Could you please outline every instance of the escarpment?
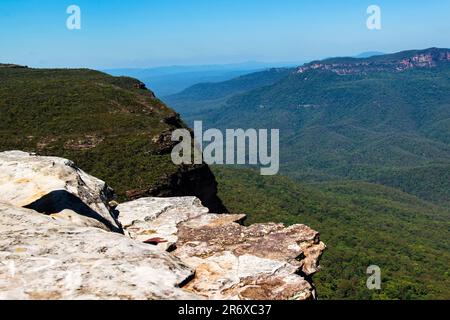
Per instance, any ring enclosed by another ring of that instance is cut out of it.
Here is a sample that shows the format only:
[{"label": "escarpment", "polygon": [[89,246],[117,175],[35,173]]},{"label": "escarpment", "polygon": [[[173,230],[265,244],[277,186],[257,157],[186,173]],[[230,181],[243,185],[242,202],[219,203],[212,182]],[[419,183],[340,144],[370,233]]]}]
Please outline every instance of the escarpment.
[{"label": "escarpment", "polygon": [[197,196],[205,206],[216,212],[227,212],[218,196],[215,178],[207,165],[191,165],[177,166],[172,163],[170,155],[173,145],[171,134],[174,130],[185,126],[176,113],[165,105],[140,81],[124,77],[113,77],[100,72],[84,69],[43,69],[21,68],[15,65],[5,64],[0,66],[0,151],[18,150],[71,159],[88,172],[110,183],[116,191],[120,200],[130,200],[145,196]]},{"label": "escarpment", "polygon": [[319,270],[318,262],[325,246],[319,239],[319,234],[305,225],[285,226],[273,223],[243,226],[244,214],[212,214],[196,197],[160,198],[148,197],[118,204],[113,201],[114,193],[105,182],[87,174],[69,160],[53,157],[44,157],[19,151],[0,152],[0,299],[293,299],[302,300],[316,298],[312,275]]},{"label": "escarpment", "polygon": [[413,69],[426,69],[433,68],[442,63],[446,63],[450,62],[450,49],[431,48],[424,50],[408,51],[387,55],[383,55],[367,58],[332,58],[321,61],[316,61],[309,63],[297,68],[297,73],[301,74],[313,70],[334,72],[339,75],[358,75],[376,72],[402,72]]}]

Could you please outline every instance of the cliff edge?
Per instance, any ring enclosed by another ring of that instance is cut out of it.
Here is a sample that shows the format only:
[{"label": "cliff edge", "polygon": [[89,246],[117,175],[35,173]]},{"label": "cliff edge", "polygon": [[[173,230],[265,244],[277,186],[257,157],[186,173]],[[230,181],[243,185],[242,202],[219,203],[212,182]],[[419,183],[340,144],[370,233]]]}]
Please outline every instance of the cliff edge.
[{"label": "cliff edge", "polygon": [[317,232],[304,225],[285,226],[273,223],[242,226],[245,215],[211,214],[196,197],[162,198],[143,198],[119,204],[114,201],[114,192],[106,183],[82,171],[72,161],[54,157],[43,157],[19,151],[0,152],[0,299],[295,299],[300,300],[313,299],[317,296],[311,278],[319,269],[319,259],[325,248]]},{"label": "cliff edge", "polygon": [[223,213],[228,212],[217,195],[217,185],[214,175],[206,164],[177,166],[172,163],[170,154],[174,144],[171,140],[171,134],[175,129],[187,128],[177,114],[163,103],[141,82],[135,79],[124,77],[114,77],[101,72],[85,69],[40,69],[26,68],[4,63],[0,68],[0,151],[18,150],[71,159],[91,174],[109,182],[115,189],[121,201],[132,200],[146,196],[196,196],[212,211]]}]

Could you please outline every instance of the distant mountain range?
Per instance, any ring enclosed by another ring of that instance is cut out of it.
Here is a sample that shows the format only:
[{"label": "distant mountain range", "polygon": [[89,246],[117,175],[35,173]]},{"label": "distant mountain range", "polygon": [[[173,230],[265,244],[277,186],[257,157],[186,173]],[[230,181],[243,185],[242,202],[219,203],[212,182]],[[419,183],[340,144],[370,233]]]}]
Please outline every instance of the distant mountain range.
[{"label": "distant mountain range", "polygon": [[386,54],[381,52],[375,51],[366,51],[368,52],[363,52],[354,57],[357,58],[369,58],[375,56],[384,55]]},{"label": "distant mountain range", "polygon": [[347,178],[358,179],[385,184],[439,203],[450,204],[450,49],[424,49],[360,59],[354,58],[335,58],[312,62],[294,69],[276,69],[248,75],[221,83],[197,85],[164,100],[179,112],[189,124],[194,120],[203,120],[206,126],[221,128],[281,128],[281,161],[284,172],[303,180],[317,181]]},{"label": "distant mountain range", "polygon": [[177,94],[161,98],[166,102],[183,115],[187,116],[193,113],[195,114],[201,111],[220,107],[226,104],[227,100],[235,95],[262,87],[271,85],[276,83],[284,78],[295,70],[292,68],[274,68],[254,73],[246,74],[236,78],[222,82],[212,83],[200,83],[190,87]]},{"label": "distant mountain range", "polygon": [[[285,223],[305,222],[320,231],[329,248],[321,261],[324,269],[317,283],[325,298],[424,299],[432,297],[446,300],[450,297],[448,272],[450,244],[448,235],[450,216],[450,49],[432,48],[359,58],[333,58],[311,62],[295,68],[266,70],[219,83],[197,84],[178,94],[163,98],[168,105],[176,109],[189,124],[202,119],[204,128],[280,128],[281,174],[290,177],[262,177],[250,170],[218,167],[214,169],[219,182],[219,195],[232,212],[249,212],[251,222],[261,222],[278,217]],[[370,264],[379,264],[383,271],[383,291],[369,292],[363,282],[365,269]],[[429,262],[433,275],[421,267]]]},{"label": "distant mountain range", "polygon": [[298,68],[296,72],[302,73],[308,70],[329,70],[341,75],[348,74],[358,74],[385,71],[403,71],[416,68],[427,68],[435,67],[444,62],[450,62],[450,55],[447,49],[431,48],[427,50],[414,50],[385,55],[378,55],[367,58],[331,58],[319,61],[314,61]]},{"label": "distant mountain range", "polygon": [[142,69],[132,69],[128,68],[122,69],[109,69],[103,71],[114,76],[127,76],[137,78],[143,82],[154,91],[157,96],[162,97],[177,93],[197,83],[210,82],[219,82],[228,80],[246,74],[261,71],[269,68],[291,66],[299,65],[293,62],[277,63],[249,62],[236,64],[210,65],[171,66]]},{"label": "distant mountain range", "polygon": [[[225,64],[199,65],[178,65],[149,68],[118,68],[101,70],[113,76],[126,76],[136,78],[140,80],[153,90],[158,97],[164,97],[179,93],[191,86],[202,83],[217,83],[233,79],[244,75],[267,70],[273,68],[284,68],[295,67],[305,62],[281,62],[269,63],[263,62],[252,61],[243,63]],[[384,53],[373,51],[368,52],[364,52],[354,57],[365,58],[378,55],[382,55]]]}]

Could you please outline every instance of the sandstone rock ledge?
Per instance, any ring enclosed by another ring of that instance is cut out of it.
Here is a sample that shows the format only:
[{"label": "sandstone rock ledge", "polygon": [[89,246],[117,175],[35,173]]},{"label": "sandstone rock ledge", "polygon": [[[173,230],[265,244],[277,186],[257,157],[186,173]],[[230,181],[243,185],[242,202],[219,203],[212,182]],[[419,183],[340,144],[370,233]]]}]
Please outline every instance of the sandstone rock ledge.
[{"label": "sandstone rock ledge", "polygon": [[17,151],[0,153],[0,299],[299,299],[315,299],[315,290],[310,277],[319,270],[318,263],[325,246],[320,240],[317,232],[304,225],[295,225],[287,228],[280,224],[258,224],[247,227],[242,225],[245,215],[231,215],[211,214],[195,197],[173,198],[144,198],[118,205],[112,204],[113,192],[105,183],[85,173],[68,160],[50,157],[41,157]]}]

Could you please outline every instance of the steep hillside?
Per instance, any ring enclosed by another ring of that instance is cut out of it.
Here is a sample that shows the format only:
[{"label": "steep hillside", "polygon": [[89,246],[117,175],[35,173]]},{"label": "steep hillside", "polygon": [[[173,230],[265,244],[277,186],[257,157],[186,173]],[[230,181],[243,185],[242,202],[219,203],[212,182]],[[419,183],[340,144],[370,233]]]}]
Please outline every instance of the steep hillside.
[{"label": "steep hillside", "polygon": [[281,136],[281,152],[280,159],[283,173],[294,176],[301,180],[318,181],[350,178],[386,184],[440,204],[450,204],[450,181],[444,173],[450,166],[450,49],[430,49],[422,51],[410,51],[364,59],[348,58],[335,58],[304,65],[274,84],[237,94],[230,98],[221,107],[186,116],[186,121],[203,120],[206,127],[229,128],[279,128]]},{"label": "steep hillside", "polygon": [[[448,266],[450,262],[449,224],[450,218],[450,49],[434,49],[410,51],[361,59],[351,58],[335,58],[304,65],[289,73],[277,82],[257,87],[224,97],[220,104],[209,104],[207,97],[215,93],[215,88],[191,93],[192,104],[183,106],[183,112],[191,105],[191,110],[184,114],[185,121],[204,120],[204,127],[221,128],[280,128],[281,174],[291,177],[263,177],[251,170],[219,167],[213,167],[220,189],[219,194],[230,211],[249,213],[249,223],[273,221],[281,221],[290,224],[303,222],[320,231],[328,247],[321,264],[323,269],[316,282],[321,299],[450,299]],[[382,291],[371,291],[366,288],[366,268],[373,264],[380,266],[382,271]],[[188,91],[184,99],[189,102]]]},{"label": "steep hillside", "polygon": [[[214,166],[213,170],[219,182],[219,194],[228,208],[234,212],[246,212],[248,216],[247,223],[279,221],[289,224],[304,223],[321,232],[321,238],[328,245],[321,262],[322,269],[315,278],[319,299],[450,299],[450,281],[448,267],[450,263],[450,244],[448,231],[450,227],[450,210],[444,209],[397,190],[369,183],[350,181],[302,184],[281,176],[269,177],[260,176],[257,171]],[[382,291],[368,290],[366,286],[366,268],[371,265],[378,265],[382,272]]]},{"label": "steep hillside", "polygon": [[72,159],[90,173],[109,181],[119,195],[121,200],[132,199],[142,196],[177,196],[190,195],[199,197],[212,211],[226,211],[216,193],[216,183],[213,174],[206,165],[177,167],[171,162],[170,155],[171,147],[170,134],[173,129],[185,127],[177,114],[163,104],[140,82],[130,78],[110,76],[100,72],[85,69],[67,70],[31,69],[8,65],[3,65],[0,70],[0,150],[23,150],[45,155],[59,156]]},{"label": "steep hillside", "polygon": [[234,95],[265,86],[271,85],[281,80],[291,73],[294,69],[284,68],[273,68],[268,70],[241,76],[224,82],[212,83],[200,83],[190,87],[179,93],[164,98],[164,101],[179,112],[183,116],[189,118],[202,111],[221,107],[228,99]]}]

